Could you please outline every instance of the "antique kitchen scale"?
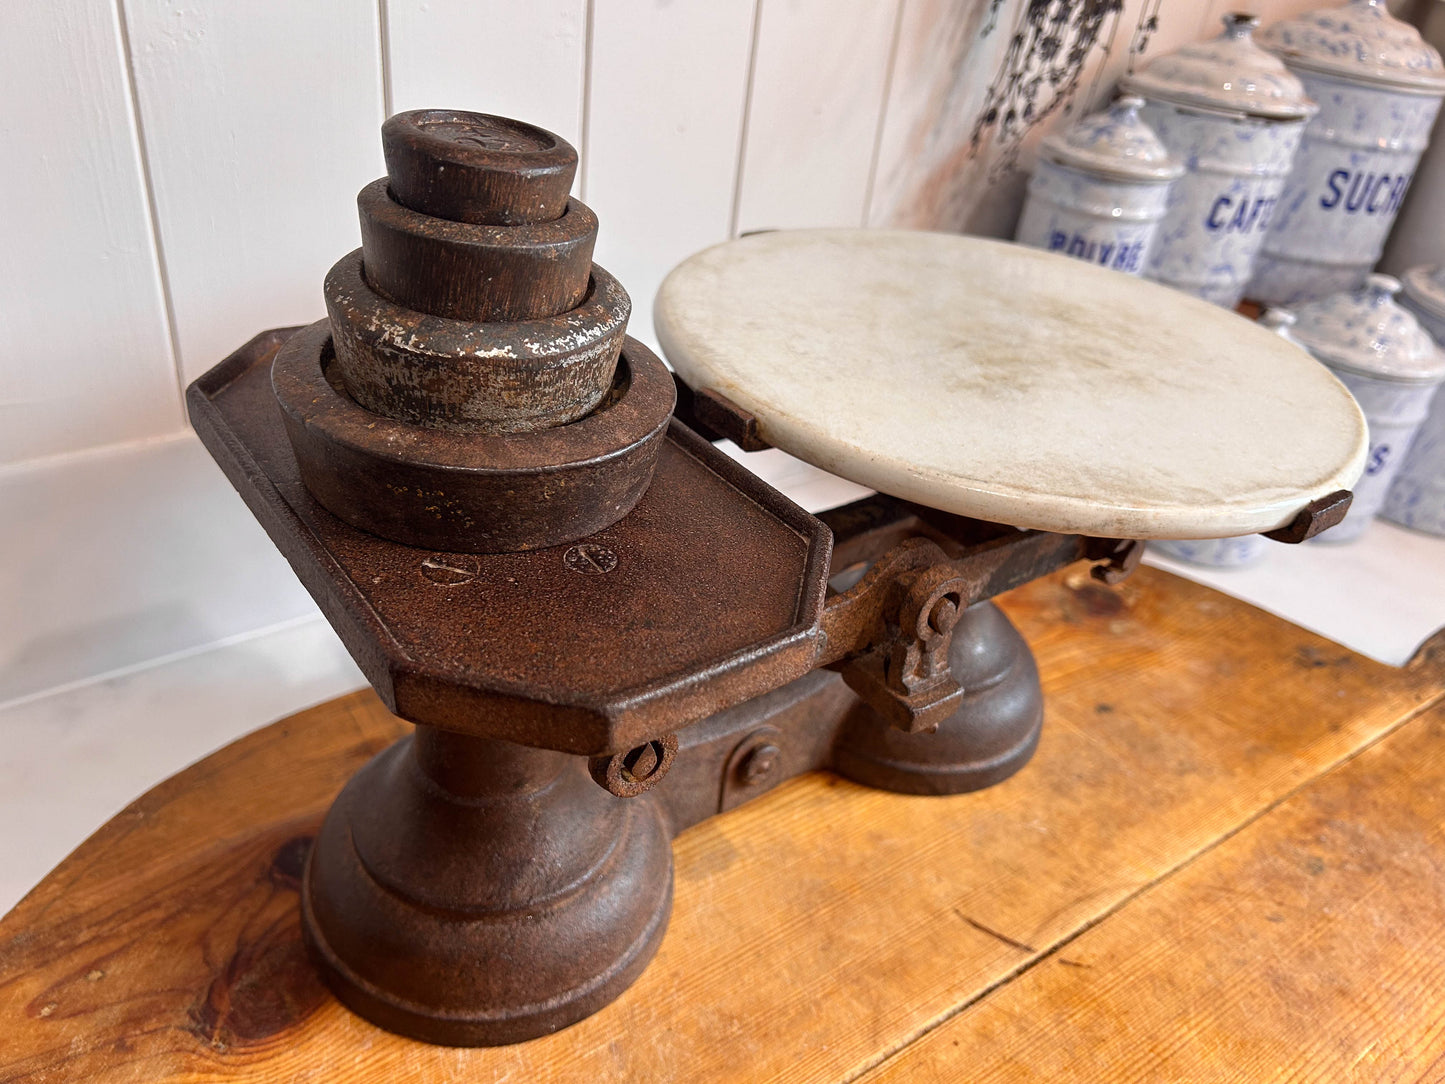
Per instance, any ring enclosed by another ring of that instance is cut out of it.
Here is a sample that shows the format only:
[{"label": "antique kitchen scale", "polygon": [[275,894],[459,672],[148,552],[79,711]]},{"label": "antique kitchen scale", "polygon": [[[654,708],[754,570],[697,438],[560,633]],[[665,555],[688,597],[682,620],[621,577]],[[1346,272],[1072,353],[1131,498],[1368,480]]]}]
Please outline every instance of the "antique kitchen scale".
[{"label": "antique kitchen scale", "polygon": [[[610,1002],[642,971],[662,940],[673,897],[671,836],[803,772],[825,768],[867,785],[914,794],[955,794],[999,783],[1026,763],[1039,738],[1043,701],[1029,648],[989,598],[1078,560],[1108,583],[1129,573],[1147,538],[1204,538],[1258,532],[1296,543],[1339,521],[1364,460],[1365,424],[1347,392],[1300,349],[1228,312],[1149,283],[1004,243],[929,233],[847,230],[767,233],[712,248],[677,267],[657,296],[657,333],[678,377],[626,332],[626,291],[591,259],[598,220],[569,194],[577,156],[563,140],[525,124],[474,114],[426,111],[394,116],[382,129],[389,175],[359,195],[363,244],[326,276],[328,319],[299,330],[266,331],[196,382],[187,395],[194,425],[389,707],[417,729],[358,772],[335,802],[311,852],[302,895],[306,940],[329,985],[350,1008],[385,1028],[435,1043],[477,1045],[520,1042],[571,1024]],[[814,518],[709,443],[721,435],[750,450],[773,445],[881,493]]]}]

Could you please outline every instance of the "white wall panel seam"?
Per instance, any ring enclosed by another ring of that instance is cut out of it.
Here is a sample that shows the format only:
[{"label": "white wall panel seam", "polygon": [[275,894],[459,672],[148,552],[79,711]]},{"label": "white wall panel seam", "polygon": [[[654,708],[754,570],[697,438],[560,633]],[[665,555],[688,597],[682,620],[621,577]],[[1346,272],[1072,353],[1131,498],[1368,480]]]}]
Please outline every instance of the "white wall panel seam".
[{"label": "white wall panel seam", "polygon": [[390,16],[388,0],[377,0],[378,28],[380,71],[380,80],[383,118],[389,118],[393,113],[391,38]]},{"label": "white wall panel seam", "polygon": [[727,240],[736,182],[736,162],[743,121],[746,76],[752,42],[755,0],[729,0],[715,3],[617,0],[596,6],[592,35],[585,199],[602,221],[594,259],[622,282],[634,301],[629,331],[645,343],[652,345],[651,301],[667,270],[694,251]]},{"label": "white wall panel seam", "polygon": [[125,17],[132,48],[137,104],[144,123],[157,226],[164,247],[182,375],[190,380],[214,365],[262,327],[309,322],[323,306],[319,282],[337,255],[356,245],[355,191],[381,171],[377,133],[383,108],[377,4],[372,0],[332,0],[297,6],[275,0],[238,7],[219,3],[176,4],[163,0],[125,0]]},{"label": "white wall panel seam", "polygon": [[746,153],[752,108],[763,0],[756,0],[753,10],[748,61],[742,113],[742,122],[740,126],[728,231],[729,238],[737,238],[746,158]]},{"label": "white wall panel seam", "polygon": [[875,183],[879,166],[890,98],[893,91],[895,70],[905,11],[909,0],[898,0],[896,8],[882,95],[860,215],[860,226],[868,227]]},{"label": "white wall panel seam", "polygon": [[139,102],[134,61],[125,8],[125,0],[116,0],[112,6],[112,16],[120,44],[125,71],[127,99],[135,134],[137,162],[144,190],[146,223],[152,243],[153,263],[166,324],[170,356],[168,360],[174,375],[182,428],[189,427],[184,402],[186,383],[180,362],[179,340],[169,274],[159,224],[158,212],[144,125]]},{"label": "white wall panel seam", "polygon": [[0,463],[0,487],[45,471],[61,471],[73,468],[82,468],[89,464],[161,447],[177,442],[197,439],[189,427],[180,426],[175,429],[147,436],[53,452]]},{"label": "white wall panel seam", "polygon": [[[586,156],[582,129],[587,72],[588,0],[535,0],[526,6],[511,0],[385,0],[388,114],[422,108],[461,109],[512,117],[554,132],[577,148],[580,160]],[[578,187],[584,174],[579,170]]]},{"label": "white wall panel seam", "polygon": [[584,19],[584,34],[582,88],[580,108],[579,139],[578,147],[579,159],[577,178],[578,199],[584,203],[587,199],[587,186],[588,176],[587,165],[590,148],[594,35],[595,17],[595,0],[586,0]]}]

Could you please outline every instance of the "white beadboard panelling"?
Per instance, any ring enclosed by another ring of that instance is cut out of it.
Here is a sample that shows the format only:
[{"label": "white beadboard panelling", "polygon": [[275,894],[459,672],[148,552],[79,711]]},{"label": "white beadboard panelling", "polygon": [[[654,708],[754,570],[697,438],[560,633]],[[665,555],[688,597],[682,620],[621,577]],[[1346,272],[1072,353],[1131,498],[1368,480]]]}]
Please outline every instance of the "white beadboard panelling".
[{"label": "white beadboard panelling", "polygon": [[901,0],[761,0],[752,86],[738,198],[737,230],[861,225],[896,26]]},{"label": "white beadboard panelling", "polygon": [[375,0],[251,0],[245,4],[192,0],[124,0],[163,254],[170,282],[183,372],[190,381],[265,327],[308,322],[324,313],[321,283],[328,266],[360,242],[354,195],[383,171],[379,137],[382,103],[378,10]]},{"label": "white beadboard panelling", "polygon": [[263,627],[318,614],[316,607],[195,435],[182,431],[172,439],[86,453],[0,469],[0,703],[244,634]]},{"label": "white beadboard panelling", "polygon": [[969,151],[970,133],[995,69],[1006,50],[1020,0],[1011,0],[991,10],[990,0],[906,0],[889,89],[869,212],[869,224],[925,228],[957,228],[964,225],[986,182],[982,165]]},{"label": "white beadboard panelling", "polygon": [[51,3],[0,3],[0,129],[5,169],[0,170],[0,200],[5,208],[0,276],[0,464],[177,431],[183,422],[127,82],[123,45],[111,0],[57,0]]},{"label": "white beadboard panelling", "polygon": [[397,112],[421,108],[456,108],[513,117],[549,129],[580,148],[585,67],[586,0],[538,0],[520,5],[515,0],[386,0],[392,109]]},{"label": "white beadboard panelling", "polygon": [[601,219],[596,261],[617,276],[631,295],[634,308],[628,332],[654,346],[650,304],[662,278],[670,268],[695,251],[728,238],[744,113],[754,12],[754,0],[594,0],[585,197]]}]

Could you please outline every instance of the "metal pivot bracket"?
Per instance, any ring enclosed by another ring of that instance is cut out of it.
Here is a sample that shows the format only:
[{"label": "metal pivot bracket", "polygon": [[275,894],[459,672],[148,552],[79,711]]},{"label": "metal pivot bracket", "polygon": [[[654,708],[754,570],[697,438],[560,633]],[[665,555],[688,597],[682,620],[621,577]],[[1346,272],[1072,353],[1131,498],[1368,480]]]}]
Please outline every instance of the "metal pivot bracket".
[{"label": "metal pivot bracket", "polygon": [[773,447],[760,436],[757,417],[721,393],[709,388],[693,389],[674,373],[673,377],[678,395],[675,416],[707,439],[727,438],[744,451],[762,451]]},{"label": "metal pivot bracket", "polygon": [[1288,544],[1298,544],[1314,537],[1327,529],[1337,525],[1344,519],[1352,502],[1352,492],[1345,490],[1340,490],[1317,499],[1309,504],[1285,527],[1263,533],[1266,538]]},{"label": "metal pivot bracket", "polygon": [[860,582],[835,603],[835,636],[845,619],[871,647],[835,665],[846,683],[893,726],[905,732],[931,731],[958,708],[964,691],[949,671],[948,656],[954,627],[976,588],[955,571],[940,546],[924,537],[905,540],[877,561]]}]

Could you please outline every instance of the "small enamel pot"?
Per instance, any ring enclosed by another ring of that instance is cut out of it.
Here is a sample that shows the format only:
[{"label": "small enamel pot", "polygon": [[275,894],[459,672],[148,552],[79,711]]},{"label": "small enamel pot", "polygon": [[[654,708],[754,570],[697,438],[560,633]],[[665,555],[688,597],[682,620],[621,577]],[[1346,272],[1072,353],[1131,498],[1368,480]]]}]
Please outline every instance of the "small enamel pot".
[{"label": "small enamel pot", "polygon": [[1347,542],[1359,538],[1381,506],[1440,385],[1445,379],[1445,356],[1413,314],[1393,300],[1402,284],[1389,276],[1371,274],[1363,286],[1296,307],[1292,336],[1329,368],[1354,395],[1369,423],[1370,441],[1365,472],[1355,486],[1353,503],[1344,521],[1316,538],[1321,543]]},{"label": "small enamel pot", "polygon": [[1143,274],[1159,223],[1165,213],[1170,185],[1184,171],[1140,117],[1143,99],[1125,96],[1103,111],[1086,117],[1067,131],[1044,138],[1015,237],[1016,241],[1135,275]]},{"label": "small enamel pot", "polygon": [[[1417,432],[1387,494],[1380,513],[1383,517],[1407,527],[1439,535],[1445,535],[1445,393],[1437,393],[1426,418]],[[1439,345],[1445,343],[1445,267],[1419,267],[1404,273],[1400,303],[1411,311]]]}]

